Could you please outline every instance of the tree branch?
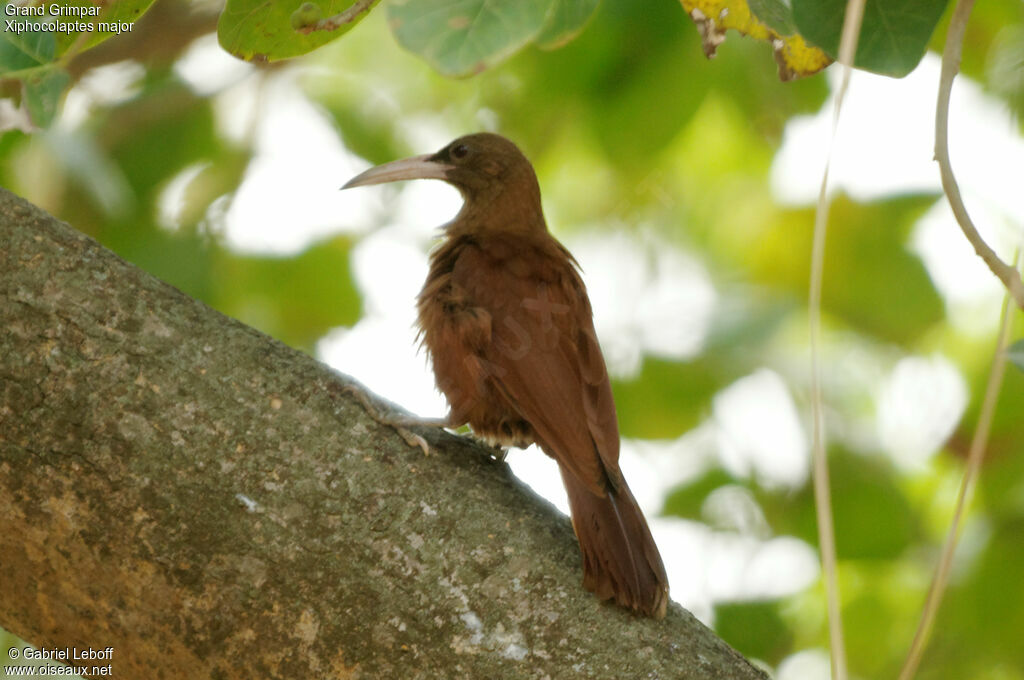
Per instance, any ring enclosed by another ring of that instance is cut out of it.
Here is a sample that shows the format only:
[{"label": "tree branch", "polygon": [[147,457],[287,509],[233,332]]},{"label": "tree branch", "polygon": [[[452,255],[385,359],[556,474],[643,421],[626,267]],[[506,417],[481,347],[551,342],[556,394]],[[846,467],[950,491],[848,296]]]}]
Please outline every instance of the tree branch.
[{"label": "tree branch", "polygon": [[114,677],[293,678],[297,677],[760,678],[765,676],[678,606],[660,623],[599,602],[581,587],[580,557],[568,521],[514,479],[507,467],[464,438],[423,429],[433,449],[429,458],[374,421],[343,391],[349,379],[156,280],[23,200],[0,188],[0,460],[0,625],[42,648],[112,648]]},{"label": "tree branch", "polygon": [[948,146],[948,123],[950,98],[953,81],[959,68],[963,40],[967,23],[973,4],[973,0],[959,0],[950,22],[943,54],[936,114],[935,158],[939,164],[942,185],[956,219],[966,237],[977,253],[1006,288],[1018,307],[1024,310],[1024,284],[1016,269],[1001,260],[982,238],[970,217],[963,202],[951,165]]}]

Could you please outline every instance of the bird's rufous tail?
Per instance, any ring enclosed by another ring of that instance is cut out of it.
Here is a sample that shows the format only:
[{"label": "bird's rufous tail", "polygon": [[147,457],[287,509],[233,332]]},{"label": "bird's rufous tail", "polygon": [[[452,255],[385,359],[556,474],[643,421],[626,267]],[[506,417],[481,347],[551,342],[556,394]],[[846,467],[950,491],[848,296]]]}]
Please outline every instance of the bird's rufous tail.
[{"label": "bird's rufous tail", "polygon": [[568,494],[573,526],[579,542],[583,559],[584,586],[602,599],[614,598],[618,604],[656,619],[664,618],[668,600],[668,583],[661,557],[642,513],[623,479],[617,490],[609,489],[604,497],[595,495],[570,472],[562,468],[562,477]]}]

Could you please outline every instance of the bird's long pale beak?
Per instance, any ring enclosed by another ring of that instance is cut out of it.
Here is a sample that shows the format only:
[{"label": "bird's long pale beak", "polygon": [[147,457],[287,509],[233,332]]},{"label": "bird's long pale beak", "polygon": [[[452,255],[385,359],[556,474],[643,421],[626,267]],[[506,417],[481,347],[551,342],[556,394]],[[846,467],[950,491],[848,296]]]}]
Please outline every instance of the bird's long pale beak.
[{"label": "bird's long pale beak", "polygon": [[446,179],[446,173],[455,168],[452,165],[434,160],[430,160],[434,157],[428,154],[395,161],[380,165],[369,169],[349,180],[341,189],[385,183],[396,181],[414,179]]}]

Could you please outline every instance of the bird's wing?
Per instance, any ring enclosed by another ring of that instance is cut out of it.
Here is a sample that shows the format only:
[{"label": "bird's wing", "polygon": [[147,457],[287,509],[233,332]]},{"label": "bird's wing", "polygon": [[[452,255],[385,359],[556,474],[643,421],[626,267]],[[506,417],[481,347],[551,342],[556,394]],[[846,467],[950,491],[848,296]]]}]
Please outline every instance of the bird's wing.
[{"label": "bird's wing", "polygon": [[452,270],[453,283],[465,291],[472,303],[486,310],[491,316],[491,339],[478,356],[494,386],[535,430],[540,445],[596,495],[604,496],[609,484],[617,488],[621,477],[618,465],[619,439],[616,415],[607,372],[594,330],[590,305],[582,282],[567,252],[553,239],[548,243],[526,247],[496,240],[464,248]]}]

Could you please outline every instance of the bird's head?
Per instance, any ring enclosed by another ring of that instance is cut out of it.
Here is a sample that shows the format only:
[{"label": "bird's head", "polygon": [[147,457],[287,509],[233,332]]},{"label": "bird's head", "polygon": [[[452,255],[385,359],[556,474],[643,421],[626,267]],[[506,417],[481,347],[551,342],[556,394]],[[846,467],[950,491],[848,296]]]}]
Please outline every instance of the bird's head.
[{"label": "bird's head", "polygon": [[531,225],[538,220],[543,224],[540,207],[540,193],[535,173],[530,163],[514,143],[499,135],[490,133],[477,133],[458,138],[437,152],[390,162],[367,170],[348,181],[342,189],[412,179],[439,179],[447,182],[459,190],[465,201],[463,209],[452,225],[470,222],[476,225],[497,227],[507,222],[517,230]]}]

